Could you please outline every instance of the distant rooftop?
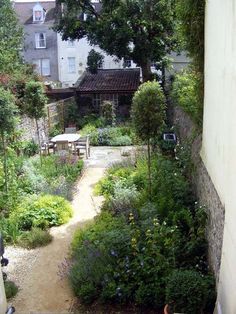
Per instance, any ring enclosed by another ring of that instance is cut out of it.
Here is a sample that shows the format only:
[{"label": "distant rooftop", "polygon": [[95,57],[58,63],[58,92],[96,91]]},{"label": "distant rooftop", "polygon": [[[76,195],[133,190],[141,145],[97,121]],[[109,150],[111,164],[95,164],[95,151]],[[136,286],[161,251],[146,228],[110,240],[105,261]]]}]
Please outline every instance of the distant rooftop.
[{"label": "distant rooftop", "polygon": [[89,72],[87,72],[83,75],[83,79],[78,83],[76,90],[80,93],[93,93],[118,92],[116,93],[125,92],[135,92],[138,88],[140,81],[140,71],[139,67],[134,69],[99,69],[96,75]]},{"label": "distant rooftop", "polygon": [[32,24],[33,22],[33,8],[36,3],[42,3],[42,7],[46,10],[46,15],[44,23],[51,22],[51,24],[54,20],[55,16],[55,1],[20,1],[16,2],[15,0],[14,8],[17,15],[22,25],[23,24]]}]

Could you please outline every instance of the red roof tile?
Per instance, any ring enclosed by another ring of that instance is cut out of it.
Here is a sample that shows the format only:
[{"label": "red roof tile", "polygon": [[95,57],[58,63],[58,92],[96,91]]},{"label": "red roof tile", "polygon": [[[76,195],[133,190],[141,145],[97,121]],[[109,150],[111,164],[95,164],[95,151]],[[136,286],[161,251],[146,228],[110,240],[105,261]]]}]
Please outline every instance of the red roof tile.
[{"label": "red roof tile", "polygon": [[91,74],[90,72],[86,72],[82,80],[78,85],[76,90],[80,93],[84,93],[88,92],[89,93],[94,92],[92,93],[101,92],[133,92],[137,90],[140,82],[140,69],[136,68],[137,69],[102,69],[98,70],[97,74]]}]

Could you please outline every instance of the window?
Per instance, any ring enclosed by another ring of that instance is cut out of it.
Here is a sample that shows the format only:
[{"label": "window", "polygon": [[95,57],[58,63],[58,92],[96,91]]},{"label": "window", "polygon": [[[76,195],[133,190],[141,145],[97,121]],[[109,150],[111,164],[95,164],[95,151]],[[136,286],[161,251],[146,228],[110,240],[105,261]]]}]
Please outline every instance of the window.
[{"label": "window", "polygon": [[45,12],[42,6],[38,3],[33,7],[33,22],[43,22],[45,17]]},{"label": "window", "polygon": [[48,59],[36,59],[38,60],[33,60],[33,64],[35,68],[35,71],[42,76],[50,76],[50,60]]},{"label": "window", "polygon": [[93,106],[96,108],[100,108],[101,102],[101,94],[94,94],[93,99]]},{"label": "window", "polygon": [[44,33],[35,33],[35,47],[38,49],[42,48],[46,48],[46,34]]},{"label": "window", "polygon": [[42,76],[50,76],[50,60],[48,59],[41,59],[41,66]]},{"label": "window", "polygon": [[68,73],[74,73],[76,72],[75,57],[68,57]]},{"label": "window", "polygon": [[131,67],[131,60],[125,59],[124,60],[124,66],[123,64],[124,68]]},{"label": "window", "polygon": [[118,94],[104,94],[102,97],[102,101],[109,101],[113,102],[116,107],[118,104]]},{"label": "window", "polygon": [[71,48],[75,47],[75,41],[71,40],[69,40],[67,41],[67,45],[70,49]]}]

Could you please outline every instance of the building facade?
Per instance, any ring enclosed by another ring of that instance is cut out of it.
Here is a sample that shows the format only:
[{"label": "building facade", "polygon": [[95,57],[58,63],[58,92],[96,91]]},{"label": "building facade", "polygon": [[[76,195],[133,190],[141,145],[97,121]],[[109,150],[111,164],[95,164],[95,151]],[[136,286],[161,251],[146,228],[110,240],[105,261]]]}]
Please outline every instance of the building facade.
[{"label": "building facade", "polygon": [[[63,41],[61,35],[52,30],[56,14],[56,0],[42,0],[38,2],[35,0],[14,0],[14,7],[20,22],[23,27],[25,36],[23,54],[25,61],[34,65],[35,69],[46,81],[52,82],[57,82],[60,87],[72,87],[78,79],[84,72],[87,66],[87,59],[89,51],[93,49],[100,53],[104,56],[103,69],[111,69],[136,68],[136,64],[131,60],[118,60],[116,57],[108,55],[98,47],[90,45],[86,38],[73,41]],[[189,62],[185,55],[178,55],[172,52],[171,56],[172,62],[172,67],[171,74],[184,68]],[[94,4],[99,11],[100,2],[93,0]],[[155,74],[157,71],[153,65],[152,70]]]},{"label": "building facade", "polygon": [[58,60],[57,33],[52,30],[53,22],[54,24],[55,8],[55,2],[51,1],[41,3],[31,2],[15,2],[14,7],[19,20],[23,27],[24,31],[24,36],[23,55],[26,62],[34,65],[36,71],[47,80],[52,81],[59,81],[58,64]]},{"label": "building facade", "polygon": [[236,95],[235,91],[236,81],[236,40],[235,36],[236,30],[236,9],[235,0],[222,1],[220,0],[206,0],[205,35],[205,93],[204,108],[203,141],[201,155],[210,177],[216,189],[222,204],[225,209],[225,215],[221,261],[219,280],[217,284],[218,295],[215,313],[220,314],[236,314],[236,274],[235,270],[236,260],[236,231],[235,227],[236,219],[236,198],[235,194],[236,170],[236,105]]}]

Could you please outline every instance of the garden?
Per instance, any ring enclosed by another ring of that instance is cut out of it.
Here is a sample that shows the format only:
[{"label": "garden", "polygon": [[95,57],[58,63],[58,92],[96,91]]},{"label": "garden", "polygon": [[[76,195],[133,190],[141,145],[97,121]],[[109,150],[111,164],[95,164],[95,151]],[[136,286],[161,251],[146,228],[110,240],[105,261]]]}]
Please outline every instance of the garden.
[{"label": "garden", "polygon": [[164,128],[165,108],[163,93],[157,82],[149,82],[142,85],[133,98],[132,113],[134,128],[141,140],[147,143],[147,149],[136,155],[135,159],[112,165],[107,171],[105,177],[98,182],[94,190],[94,194],[103,195],[105,199],[101,214],[84,228],[77,230],[72,245],[72,264],[69,274],[70,281],[75,294],[85,304],[122,304],[126,306],[133,304],[139,309],[147,311],[151,309],[161,314],[166,303],[174,312],[182,312],[187,314],[212,313],[215,301],[215,282],[207,262],[207,246],[205,231],[207,218],[205,209],[197,204],[192,191],[187,170],[191,166],[183,147],[176,147],[175,159],[170,154],[163,155],[153,141],[158,134]]},{"label": "garden", "polygon": [[[104,101],[101,106],[101,111],[100,115],[98,114],[91,113],[87,115],[81,116],[76,103],[72,103],[67,106],[65,115],[64,120],[65,118],[64,125],[74,125],[82,136],[89,135],[90,139],[90,144],[93,146],[128,146],[133,145],[139,143],[137,138],[133,130],[130,120],[119,122],[116,114],[116,110],[113,102],[108,101]],[[50,136],[54,136],[63,132],[60,124],[50,131]]]},{"label": "garden", "polygon": [[83,161],[79,160],[77,156],[57,156],[59,155],[44,156],[41,164],[39,155],[29,157],[24,155],[17,156],[14,149],[8,148],[8,168],[7,172],[8,182],[8,189],[7,194],[4,188],[4,178],[2,161],[0,163],[1,179],[0,189],[1,201],[0,205],[1,211],[0,228],[6,242],[10,244],[16,244],[28,248],[33,248],[39,246],[48,244],[52,239],[48,231],[48,227],[59,225],[68,221],[72,214],[70,202],[74,191],[74,183],[82,171]]}]

